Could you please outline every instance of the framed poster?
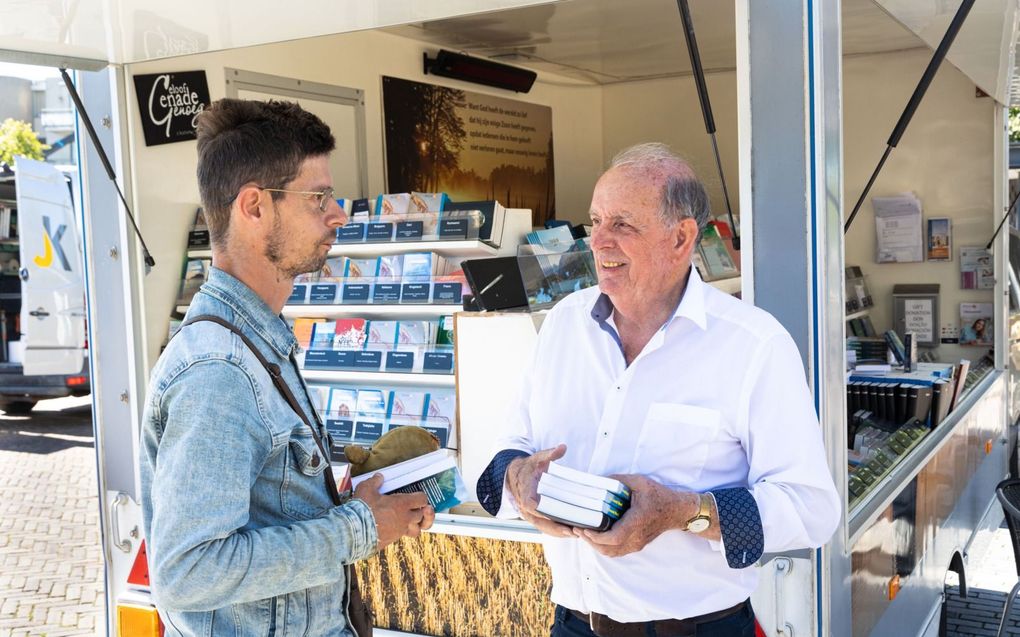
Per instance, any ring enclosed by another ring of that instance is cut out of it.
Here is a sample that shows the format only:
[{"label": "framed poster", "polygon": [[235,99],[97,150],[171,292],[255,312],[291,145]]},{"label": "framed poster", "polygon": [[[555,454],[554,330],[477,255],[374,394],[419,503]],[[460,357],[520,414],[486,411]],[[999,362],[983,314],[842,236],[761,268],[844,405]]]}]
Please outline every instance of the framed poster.
[{"label": "framed poster", "polygon": [[496,96],[384,76],[382,80],[385,145],[386,188],[389,193],[420,192],[444,192],[453,201],[497,200],[506,208],[527,208],[533,210],[533,225],[540,226],[555,216],[555,200],[551,108]]},{"label": "framed poster", "polygon": [[927,223],[927,260],[932,261],[950,261],[952,257],[951,232],[951,218],[928,218]]},{"label": "framed poster", "polygon": [[196,139],[196,117],[211,101],[205,71],[190,71],[133,76],[146,146],[152,146]]}]

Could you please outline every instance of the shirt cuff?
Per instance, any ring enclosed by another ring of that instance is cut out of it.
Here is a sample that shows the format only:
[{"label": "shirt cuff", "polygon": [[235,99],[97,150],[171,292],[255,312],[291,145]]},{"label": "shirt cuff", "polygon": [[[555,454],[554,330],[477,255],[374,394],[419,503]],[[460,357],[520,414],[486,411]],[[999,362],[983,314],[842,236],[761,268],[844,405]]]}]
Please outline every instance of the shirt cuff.
[{"label": "shirt cuff", "polygon": [[747,488],[731,488],[713,491],[712,494],[715,499],[725,557],[730,568],[739,569],[748,567],[756,563],[764,552],[764,537],[761,517],[756,501]]},{"label": "shirt cuff", "polygon": [[531,455],[526,452],[514,449],[507,449],[497,453],[478,479],[476,490],[478,501],[489,514],[495,516],[499,512],[503,499],[504,483],[506,470],[514,459]]},{"label": "shirt cuff", "polygon": [[349,564],[371,557],[376,553],[378,544],[378,531],[375,519],[371,509],[365,502],[359,499],[351,499],[346,503],[332,509],[333,514],[339,517],[347,526],[351,543],[349,561],[345,562]]}]

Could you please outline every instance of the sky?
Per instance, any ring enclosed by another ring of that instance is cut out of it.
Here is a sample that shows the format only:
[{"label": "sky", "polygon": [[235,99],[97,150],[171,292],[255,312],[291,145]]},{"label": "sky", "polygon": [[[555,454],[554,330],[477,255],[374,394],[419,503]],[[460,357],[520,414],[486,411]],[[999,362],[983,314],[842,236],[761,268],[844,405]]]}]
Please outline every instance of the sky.
[{"label": "sky", "polygon": [[43,79],[49,77],[58,77],[59,73],[58,69],[51,67],[43,67],[20,64],[0,62],[0,77],[5,76],[19,77],[34,80]]}]

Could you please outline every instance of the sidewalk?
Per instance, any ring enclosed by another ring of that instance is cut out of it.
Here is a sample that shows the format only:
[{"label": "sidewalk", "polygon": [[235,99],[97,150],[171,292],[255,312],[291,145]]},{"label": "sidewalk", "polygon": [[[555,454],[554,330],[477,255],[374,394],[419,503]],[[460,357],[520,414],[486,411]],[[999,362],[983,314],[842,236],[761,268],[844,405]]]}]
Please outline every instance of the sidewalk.
[{"label": "sidewalk", "polygon": [[89,397],[42,401],[29,417],[11,417],[0,413],[0,636],[43,636],[104,635],[103,614],[103,573],[99,535],[95,459]]}]

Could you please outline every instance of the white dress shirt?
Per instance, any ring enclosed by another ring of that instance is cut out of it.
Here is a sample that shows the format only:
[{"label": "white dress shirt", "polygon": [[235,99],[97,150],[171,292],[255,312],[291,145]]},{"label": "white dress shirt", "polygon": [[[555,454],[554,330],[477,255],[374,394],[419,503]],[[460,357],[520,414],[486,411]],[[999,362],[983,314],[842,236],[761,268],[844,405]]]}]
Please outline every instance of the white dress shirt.
[{"label": "white dress shirt", "polygon": [[[706,285],[692,267],[686,290],[675,312],[627,367],[611,316],[601,322],[591,315],[601,295],[597,286],[574,293],[556,305],[542,326],[532,367],[523,382],[518,408],[493,450],[516,449],[531,453],[565,443],[568,449],[561,463],[597,474],[641,474],[677,490],[701,492],[742,486],[751,492],[760,512],[766,553],[824,545],[838,525],[842,509],[826,461],[821,433],[797,348],[788,333],[769,313]],[[728,608],[748,598],[757,584],[757,567],[730,569],[721,544],[685,531],[671,529],[636,553],[614,558],[602,556],[581,539],[543,536],[545,554],[553,575],[552,601],[583,613],[598,612],[622,623],[691,617]],[[504,488],[499,518],[519,517],[510,492]]]}]

